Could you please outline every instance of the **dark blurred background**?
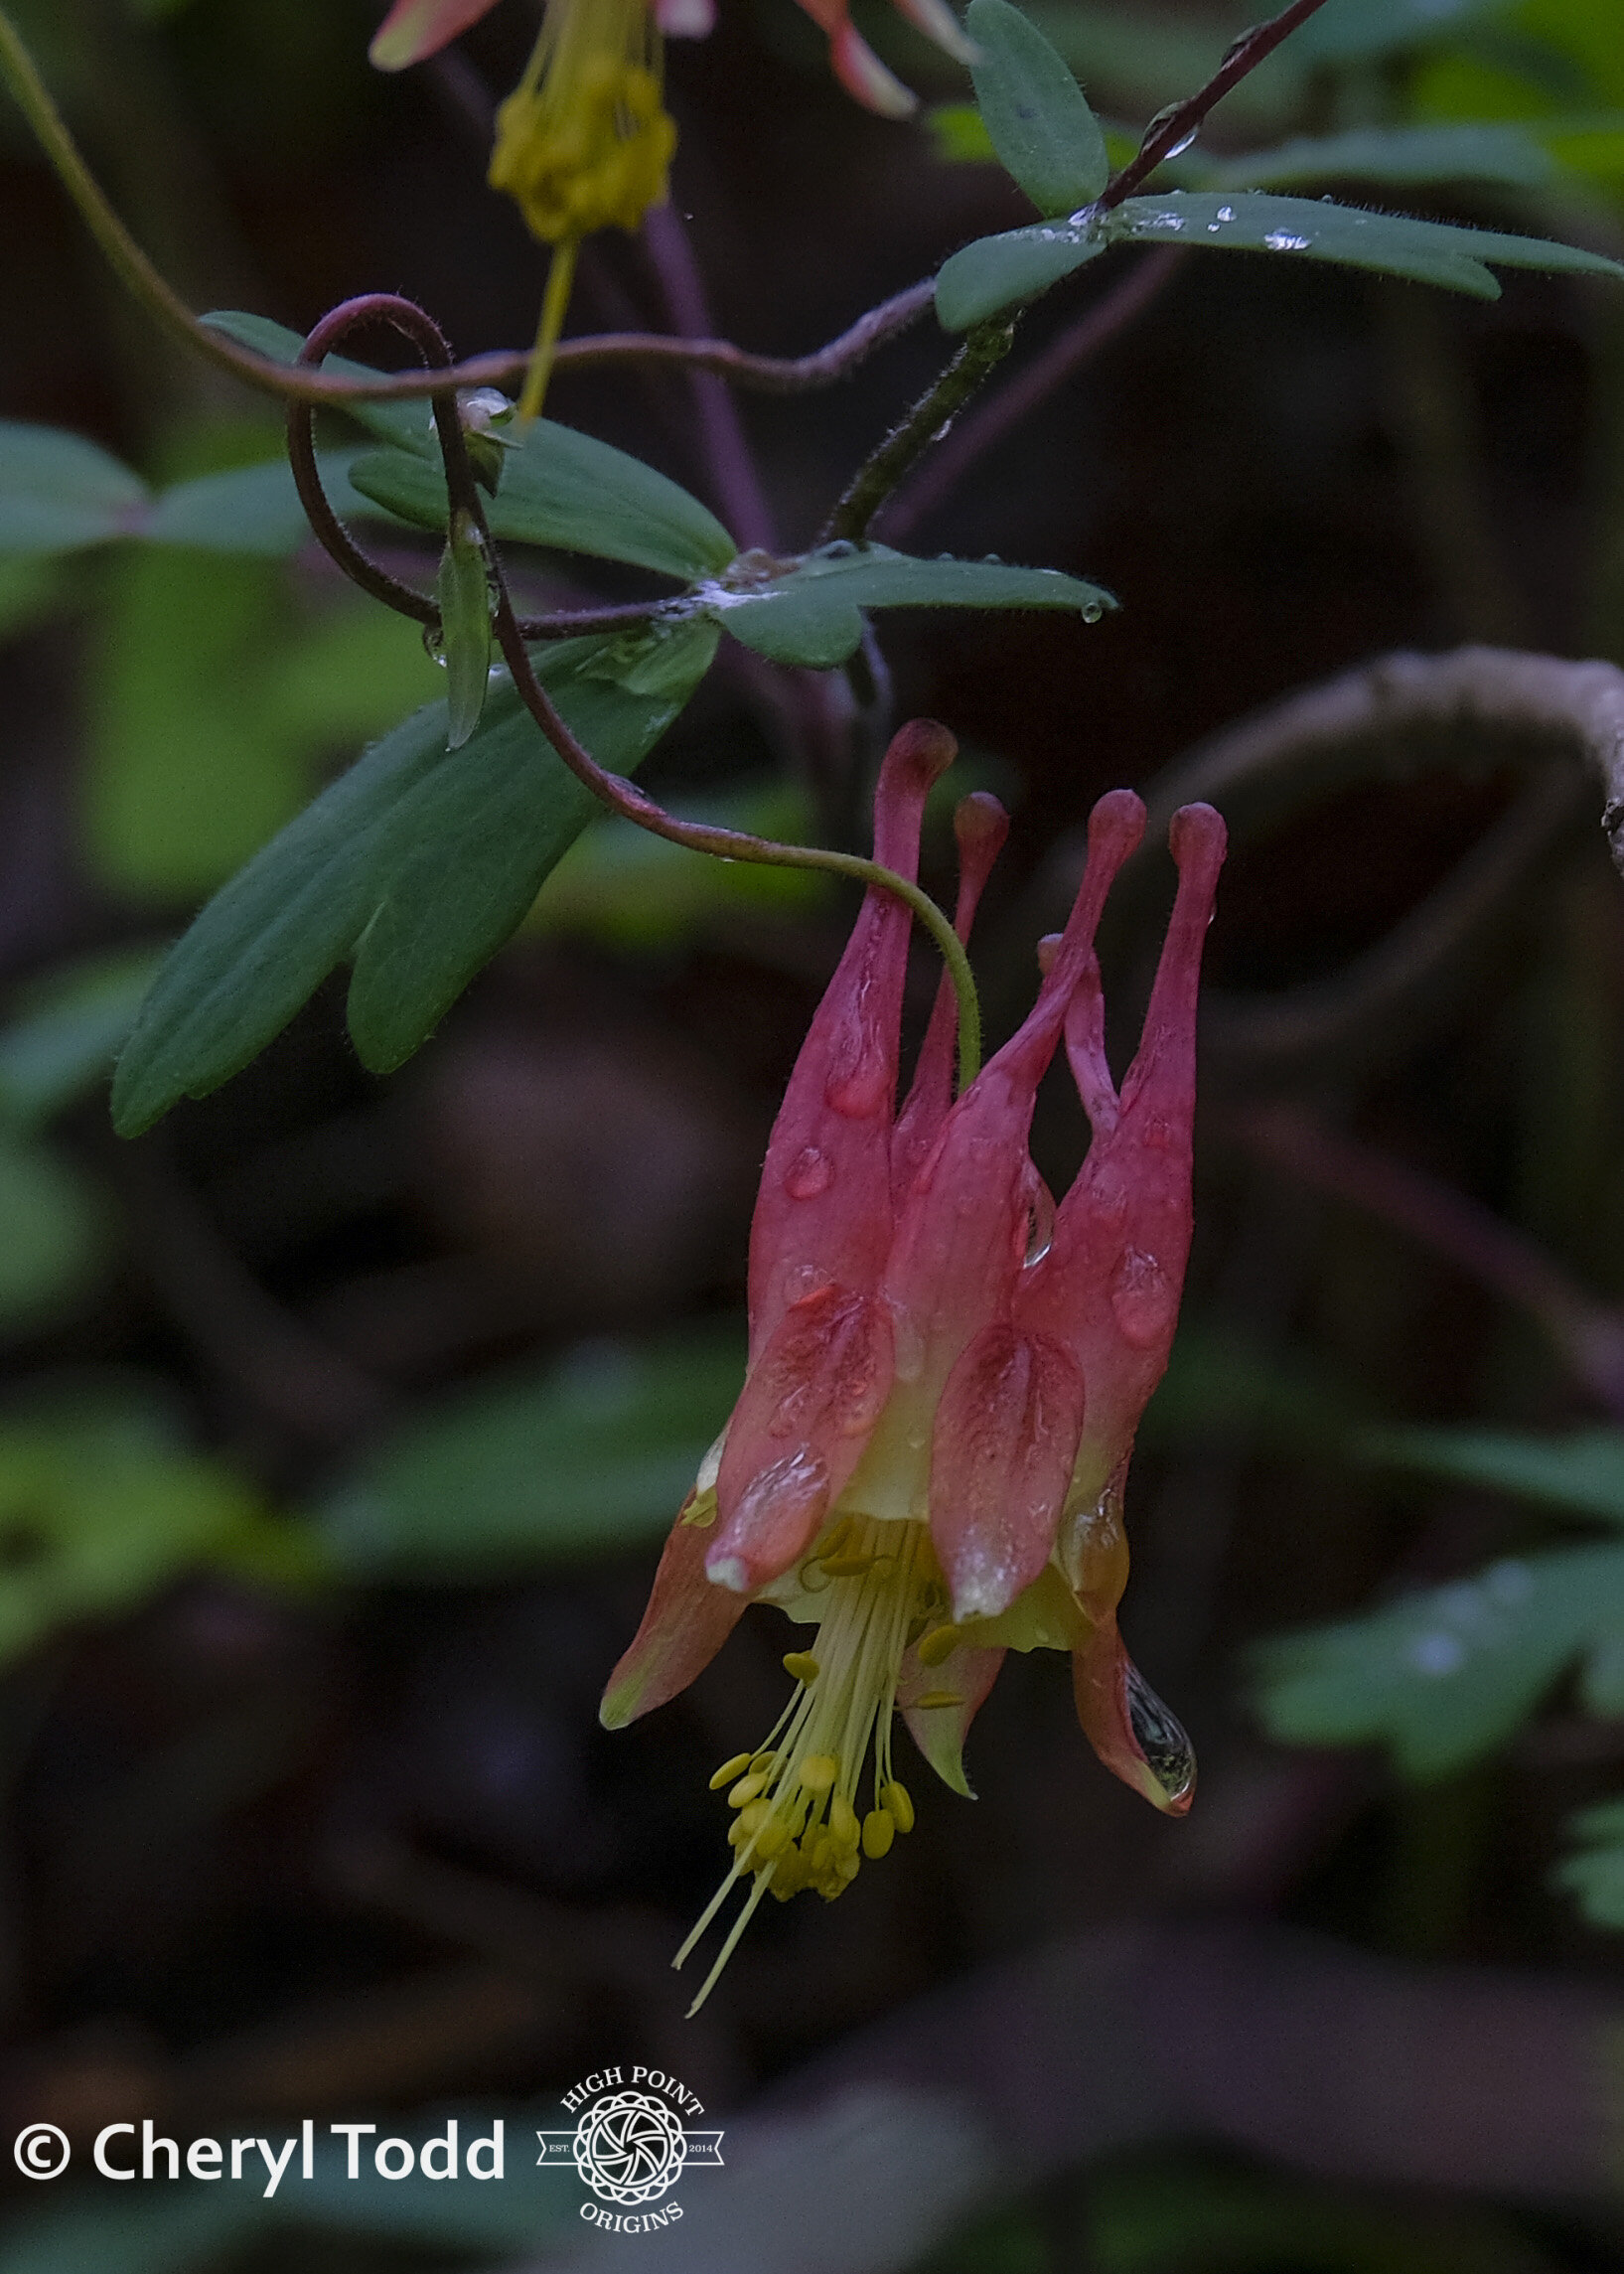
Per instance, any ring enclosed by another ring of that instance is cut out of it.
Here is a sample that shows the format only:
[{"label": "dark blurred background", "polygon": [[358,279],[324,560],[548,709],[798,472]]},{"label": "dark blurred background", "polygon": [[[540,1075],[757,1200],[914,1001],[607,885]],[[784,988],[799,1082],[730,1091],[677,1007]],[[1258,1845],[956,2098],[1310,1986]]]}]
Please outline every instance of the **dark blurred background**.
[{"label": "dark blurred background", "polygon": [[[970,1739],[975,1809],[913,1775],[920,1828],[837,1903],[764,1914],[700,2018],[666,1961],[720,1871],[716,1761],[778,1711],[776,1612],[748,1616],[723,1655],[676,1705],[611,1738],[596,1724],[608,1669],[636,1624],[664,1527],[726,1411],[741,1352],[744,1244],[764,1137],[851,903],[589,833],[533,917],[398,1076],[360,1068],[331,983],[256,1063],[130,1144],[109,1134],[104,1072],[153,957],[202,900],[364,742],[437,691],[415,632],[345,588],[313,544],[257,556],[116,539],[0,551],[0,2133],[151,2116],[182,2138],[430,2109],[555,2107],[557,2091],[610,2059],[659,2059],[717,2110],[890,2071],[928,1994],[966,2070],[1022,2055],[1057,2138],[959,2201],[896,2146],[891,2253],[861,2261],[1025,2273],[1091,2267],[1604,2268],[1622,2251],[1608,2199],[1618,1933],[1551,1878],[1624,1755],[1624,1697],[1594,1656],[1624,1629],[1624,1583],[1597,1564],[1569,1627],[1510,1642],[1503,1687],[1436,1759],[1361,1694],[1339,1732],[1260,1699],[1257,1640],[1540,1555],[1624,1503],[1624,893],[1562,733],[1354,738],[1239,808],[1209,969],[1197,1235],[1173,1374],[1146,1425],[1128,1495],[1134,1572],[1123,1629],[1196,1740],[1203,1790],[1187,1823],[1158,1819],[1094,1760],[1059,1660],[1012,1657]],[[940,716],[1011,807],[978,947],[995,1034],[1030,994],[1035,939],[1064,913],[1092,801],[1118,783],[1148,790],[1186,752],[1255,710],[1394,650],[1479,643],[1624,662],[1624,315],[1613,287],[1515,273],[1492,305],[1289,260],[1175,261],[1140,305],[1001,435],[970,414],[876,525],[921,553],[991,551],[1099,579],[1118,615],[886,617],[891,717]],[[492,103],[517,79],[536,23],[508,0],[439,63],[384,79],[369,70],[369,0],[42,0],[17,12],[87,153],[140,239],[196,308],[237,307],[304,329],[344,296],[398,290],[431,308],[463,354],[528,339],[545,256],[483,182]],[[1028,218],[995,166],[947,155],[966,80],[898,24],[861,18],[926,103],[918,122],[875,120],[828,77],[819,36],[787,0],[724,0],[714,36],[667,48],[675,206],[715,327],[755,350],[799,354],[970,238]],[[1331,6],[1318,50],[1283,57],[1214,116],[1210,155],[1290,137],[1484,122],[1533,157],[1401,184],[1331,166],[1311,191],[1624,251],[1624,49],[1614,0]],[[189,358],[121,297],[19,120],[0,119],[0,410],[73,431],[159,486],[273,454],[264,402]],[[445,2207],[207,2224],[188,2191],[44,2190],[1,2171],[0,2269],[506,2265],[534,2244]],[[684,807],[859,843],[885,709],[727,649],[646,781]],[[778,545],[811,542],[830,501],[944,358],[930,320],[835,389],[738,398]],[[1135,136],[1248,19],[1229,6],[1054,5],[1041,15],[1105,117]],[[669,375],[557,378],[548,412],[644,456],[718,506],[693,395]],[[1356,2026],[1317,2030],[1319,1966],[1429,2018],[1415,2058],[1438,2063],[1402,2123]],[[671,325],[670,249],[617,233],[584,255],[572,329]],[[1361,994],[1335,991],[1499,830],[1500,865],[1435,953],[1410,941]],[[1120,1065],[1172,872],[1148,857],[1107,944]],[[1495,2072],[1527,2169],[1497,2165],[1453,2098],[1535,2001],[1545,2049]],[[1083,270],[1024,324],[1001,385],[1018,384],[1135,261]],[[1085,1969],[1066,2056],[1043,2069],[1031,2014],[1056,2010],[1021,1969],[1057,1942]],[[1504,1445],[1565,1446],[1578,1426],[1607,1482],[1507,1492]],[[524,588],[556,603],[639,588],[586,561],[531,559]],[[1057,1187],[1084,1133],[1073,1100],[1047,1089],[1034,1141]],[[1124,2082],[1143,2062],[1214,2070],[1200,2094]],[[1311,2078],[1289,2120],[1257,2113],[1261,2073]],[[1289,1735],[1392,1736],[1381,1750],[1295,1750]],[[927,848],[928,879],[953,890],[945,804]],[[426,582],[433,552],[397,531],[382,548]]]}]

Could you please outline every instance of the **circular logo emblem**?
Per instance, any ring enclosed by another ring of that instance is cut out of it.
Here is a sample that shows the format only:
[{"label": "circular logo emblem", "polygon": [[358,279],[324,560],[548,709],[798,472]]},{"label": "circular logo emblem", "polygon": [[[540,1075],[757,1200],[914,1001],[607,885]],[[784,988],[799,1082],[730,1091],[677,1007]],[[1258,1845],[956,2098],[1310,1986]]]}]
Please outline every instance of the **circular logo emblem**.
[{"label": "circular logo emblem", "polygon": [[574,2158],[580,2179],[602,2198],[622,2205],[651,2202],[667,2192],[681,2176],[685,2158],[685,2138],[678,2116],[664,2101],[650,2094],[627,2090],[600,2098],[582,2113],[574,2136]]}]

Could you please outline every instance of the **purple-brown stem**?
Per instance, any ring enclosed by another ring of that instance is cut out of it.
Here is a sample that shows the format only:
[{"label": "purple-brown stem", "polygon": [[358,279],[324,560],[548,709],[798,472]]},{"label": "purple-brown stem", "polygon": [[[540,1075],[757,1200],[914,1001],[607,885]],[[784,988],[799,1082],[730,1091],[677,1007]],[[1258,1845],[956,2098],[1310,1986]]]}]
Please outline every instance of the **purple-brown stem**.
[{"label": "purple-brown stem", "polygon": [[1098,210],[1107,211],[1122,203],[1165,160],[1187,146],[1214,106],[1321,6],[1325,0],[1294,0],[1278,15],[1245,33],[1228,50],[1217,72],[1200,89],[1153,120],[1135,156],[1108,182],[1098,203]]}]

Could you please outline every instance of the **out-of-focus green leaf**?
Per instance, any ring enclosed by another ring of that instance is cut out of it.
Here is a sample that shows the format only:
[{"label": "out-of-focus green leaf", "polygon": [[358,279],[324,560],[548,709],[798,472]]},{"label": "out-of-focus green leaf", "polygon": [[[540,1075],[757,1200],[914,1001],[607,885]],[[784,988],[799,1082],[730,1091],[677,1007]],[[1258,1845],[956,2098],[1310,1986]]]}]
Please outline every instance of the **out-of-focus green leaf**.
[{"label": "out-of-focus green leaf", "polygon": [[327,1531],[339,1566],[362,1576],[486,1578],[493,1573],[616,1550],[668,1529],[707,1448],[727,1419],[743,1379],[744,1338],[731,1328],[693,1328],[649,1346],[590,1344],[541,1377],[485,1387],[424,1416],[373,1452],[328,1506]]},{"label": "out-of-focus green leaf", "polygon": [[117,459],[82,437],[57,429],[14,421],[0,421],[0,552],[19,554],[67,552],[118,536],[145,508],[149,494],[145,483]]},{"label": "out-of-focus green leaf", "polygon": [[233,2193],[221,2185],[180,2184],[174,2190],[133,2188],[129,2197],[110,2185],[98,2198],[81,2197],[26,2210],[0,2239],[0,2274],[93,2274],[116,2267],[119,2274],[200,2274],[221,2264],[221,2253],[267,2223],[275,2204],[261,2204],[246,2182]]},{"label": "out-of-focus green leaf", "polygon": [[1052,570],[1011,567],[998,561],[923,560],[877,545],[835,544],[807,556],[779,575],[706,584],[698,594],[701,609],[742,643],[777,662],[828,669],[854,654],[862,639],[862,609],[904,606],[1066,610],[1092,623],[1117,603],[1104,589]]},{"label": "out-of-focus green leaf", "polygon": [[1270,1735],[1285,1743],[1317,1744],[1386,1742],[1401,1771],[1416,1779],[1438,1778],[1498,1744],[1516,1730],[1566,1665],[1583,1656],[1596,1686],[1589,1694],[1595,1710],[1611,1709],[1611,1688],[1624,1661],[1624,1545],[1503,1560],[1475,1578],[1418,1593],[1345,1622],[1271,1640],[1255,1653],[1259,1710]]},{"label": "out-of-focus green leaf", "polygon": [[5,1131],[0,1136],[0,1327],[14,1328],[81,1292],[103,1260],[106,1232],[105,1213],[88,1183],[47,1146]]},{"label": "out-of-focus green leaf", "polygon": [[[500,490],[485,508],[492,536],[500,540],[526,542],[619,560],[690,582],[715,573],[734,559],[739,547],[712,515],[683,489],[641,461],[590,436],[547,420],[538,420],[521,443],[505,451]],[[447,509],[444,475],[438,464],[410,450],[369,452],[351,463],[353,486],[413,526],[444,532]]]},{"label": "out-of-focus green leaf", "polygon": [[68,599],[71,586],[57,555],[39,553],[7,554],[0,552],[0,642],[17,636],[58,612]]},{"label": "out-of-focus green leaf", "polygon": [[1044,216],[1065,215],[1094,201],[1105,187],[1109,169],[1102,130],[1064,60],[1031,21],[1007,0],[971,0],[965,28],[982,53],[970,69],[980,112],[1000,163]]},{"label": "out-of-focus green leaf", "polygon": [[1552,1884],[1571,1893],[1586,1915],[1594,1924],[1615,1929],[1624,1928],[1624,1801],[1612,1800],[1578,1812],[1568,1820],[1568,1830],[1580,1844],[1579,1851],[1563,1860],[1552,1873]]},{"label": "out-of-focus green leaf", "polygon": [[292,1522],[273,1518],[249,1486],[220,1464],[145,1443],[121,1428],[97,1429],[90,1417],[57,1416],[52,1422],[0,1421],[0,1664],[13,1659],[48,1633],[73,1621],[121,1611],[145,1599],[188,1570],[210,1567],[272,1580],[303,1581],[323,1568],[312,1534]]},{"label": "out-of-focus green leaf", "polygon": [[18,1013],[0,1030],[0,1121],[19,1131],[37,1130],[110,1074],[116,1053],[126,1039],[162,955],[158,949],[119,951],[56,973],[27,992]]},{"label": "out-of-focus green leaf", "polygon": [[1489,264],[1624,278],[1624,265],[1603,255],[1553,241],[1361,211],[1332,203],[1254,192],[1169,192],[1159,197],[1134,198],[1087,225],[1043,224],[973,242],[948,260],[937,279],[937,309],[945,328],[960,331],[1045,288],[1113,242],[1172,243],[1194,250],[1238,250],[1292,255],[1401,276],[1491,299],[1501,291]]},{"label": "out-of-focus green leaf", "polygon": [[1401,186],[1477,181],[1523,188],[1547,188],[1559,179],[1562,169],[1543,138],[1518,123],[1440,124],[1358,129],[1323,137],[1296,137],[1271,150],[1252,153],[1205,167],[1206,187],[1270,190],[1328,181],[1361,181]]},{"label": "out-of-focus green leaf", "polygon": [[1292,35],[1286,46],[1297,67],[1341,66],[1370,62],[1417,48],[1427,48],[1452,39],[1474,24],[1506,14],[1506,0],[1331,0]]},{"label": "out-of-focus green leaf", "polygon": [[1369,1412],[1354,1393],[1298,1356],[1250,1344],[1216,1323],[1193,1320],[1181,1324],[1166,1375],[1150,1403],[1140,1435],[1146,1445],[1188,1443],[1191,1440],[1259,1446],[1321,1458],[1342,1456]]},{"label": "out-of-focus green leaf", "polygon": [[1349,1448],[1357,1458],[1421,1474],[1484,1486],[1574,1515],[1624,1525],[1624,1431],[1596,1427],[1552,1438],[1490,1431],[1421,1429],[1369,1431],[1355,1437]]},{"label": "out-of-focus green leaf", "polygon": [[[354,958],[348,1016],[357,1047],[368,1066],[385,1072],[409,1057],[474,975],[519,924],[546,874],[594,812],[594,801],[543,742],[509,682],[495,686],[480,727],[461,752],[447,754],[445,705],[429,705],[373,747],[217,895],[166,959],[119,1064],[112,1093],[115,1127],[130,1136],[149,1126],[183,1095],[206,1095],[256,1055],[340,961]],[[536,666],[568,723],[604,766],[634,772],[704,675],[715,649],[714,628],[696,620],[619,641],[577,640],[541,650]]]},{"label": "out-of-focus green leaf", "polygon": [[[594,822],[558,863],[526,921],[526,930],[581,932],[623,947],[670,947],[719,917],[750,911],[799,912],[825,895],[830,880],[819,871],[716,859],[697,854],[626,822],[608,819]],[[810,842],[811,815],[802,796],[783,787],[683,806],[684,818],[793,843]]]},{"label": "out-of-focus green leaf", "polygon": [[[1256,11],[1243,4],[1230,10],[1228,20],[1196,19],[1169,6],[1099,4],[1099,0],[1030,0],[1025,11],[1058,50],[1079,79],[1099,95],[1108,90],[1114,107],[1144,117],[1203,83],[1211,76],[1230,40],[1257,19]],[[1235,123],[1275,121],[1298,99],[1303,76],[1292,58],[1299,32],[1225,97],[1224,116]]]},{"label": "out-of-focus green leaf", "polygon": [[456,514],[441,559],[435,591],[440,613],[441,658],[447,672],[447,748],[454,751],[463,747],[478,726],[488,691],[492,649],[491,598],[486,555],[479,530],[470,513]]},{"label": "out-of-focus green leaf", "polygon": [[[133,548],[108,565],[100,663],[89,687],[89,755],[83,787],[85,835],[97,873],[123,892],[154,900],[194,899],[219,883],[293,815],[309,792],[319,761],[363,731],[375,731],[441,684],[414,627],[368,604],[351,601],[312,624],[297,614],[283,569],[273,561],[219,556],[191,548]],[[344,674],[326,673],[326,705],[313,699],[312,675],[334,641],[343,651]]]},{"label": "out-of-focus green leaf", "polygon": [[949,162],[997,163],[997,155],[990,135],[978,109],[973,104],[956,103],[936,106],[928,113],[926,121],[932,135],[937,157]]},{"label": "out-of-focus green leaf", "polygon": [[[195,477],[166,489],[152,503],[134,533],[152,542],[188,546],[212,552],[286,555],[309,538],[310,530],[285,457]],[[318,460],[325,491],[341,518],[377,520],[381,516],[372,501],[351,487],[347,474],[354,452],[323,452]]]}]

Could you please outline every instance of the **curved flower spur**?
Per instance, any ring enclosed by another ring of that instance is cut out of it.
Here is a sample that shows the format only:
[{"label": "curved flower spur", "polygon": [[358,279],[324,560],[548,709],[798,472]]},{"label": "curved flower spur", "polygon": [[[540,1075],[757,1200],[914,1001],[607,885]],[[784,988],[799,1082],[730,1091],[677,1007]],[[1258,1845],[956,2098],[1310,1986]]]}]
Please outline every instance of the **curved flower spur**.
[{"label": "curved flower spur", "polygon": [[[749,1601],[768,1601],[817,1631],[784,1660],[796,1687],[764,1744],[723,1764],[711,1781],[732,1807],[732,1868],[677,1958],[686,1956],[740,1881],[751,1887],[695,2006],[708,1994],[761,1897],[814,1888],[828,1900],[914,1824],[914,1803],[892,1768],[894,1712],[945,1782],[967,1796],[961,1744],[1008,1647],[1069,1649],[1081,1724],[1104,1763],[1171,1815],[1189,1808],[1195,1769],[1188,1739],[1127,1659],[1114,1619],[1128,1570],[1121,1497],[1135,1430],[1171,1349],[1189,1242],[1197,983],[1226,838],[1222,819],[1208,806],[1183,808],[1170,827],[1179,887],[1136,1057],[1117,1096],[1107,1061],[1095,933],[1109,884],[1142,837],[1145,809],[1131,792],[1113,791],[1093,810],[1086,871],[1066,931],[1042,946],[1043,983],[1029,1018],[956,1101],[951,1098],[957,1002],[944,979],[906,1103],[894,1112],[910,914],[893,894],[872,888],[801,1052],[769,1144],[750,1240],[750,1365],[735,1411],[675,1521],[640,1630],[612,1677],[601,1713],[616,1728],[675,1695],[708,1663]],[[875,858],[913,880],[926,796],[956,747],[942,726],[914,721],[892,741],[876,790]],[[1056,1208],[1027,1150],[1037,1087],[1063,1039],[1094,1137],[1083,1169]],[[976,795],[959,808],[960,939],[1008,826],[995,800]]]}]

